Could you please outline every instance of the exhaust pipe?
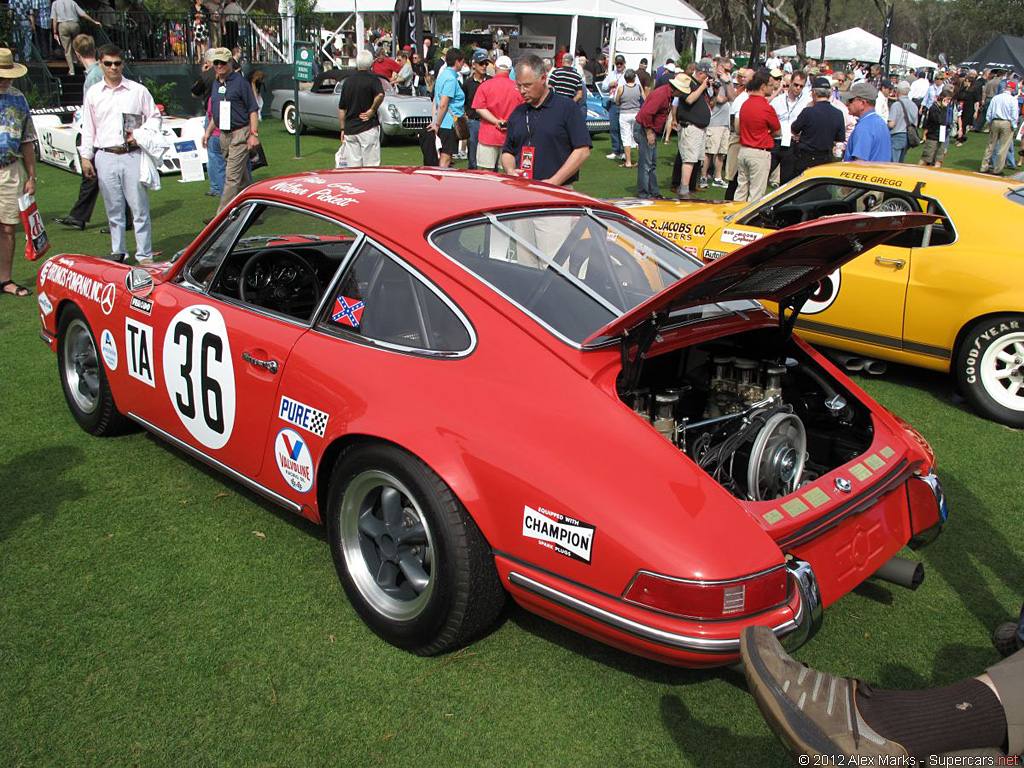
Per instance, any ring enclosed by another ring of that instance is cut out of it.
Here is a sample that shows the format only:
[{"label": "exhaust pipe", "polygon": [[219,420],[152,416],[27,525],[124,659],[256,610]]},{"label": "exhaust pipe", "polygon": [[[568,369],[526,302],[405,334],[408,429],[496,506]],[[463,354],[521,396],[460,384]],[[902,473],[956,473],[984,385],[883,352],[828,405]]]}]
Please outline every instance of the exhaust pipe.
[{"label": "exhaust pipe", "polygon": [[925,574],[924,568],[922,563],[895,556],[884,564],[873,574],[873,578],[877,578],[887,582],[913,590],[917,589],[923,582]]},{"label": "exhaust pipe", "polygon": [[848,371],[859,371],[863,369],[865,365],[865,360],[848,353],[830,350],[828,354],[831,359],[838,365]]},{"label": "exhaust pipe", "polygon": [[885,373],[887,369],[887,363],[878,360],[870,359],[865,359],[863,369],[867,373],[873,375],[881,375]]}]

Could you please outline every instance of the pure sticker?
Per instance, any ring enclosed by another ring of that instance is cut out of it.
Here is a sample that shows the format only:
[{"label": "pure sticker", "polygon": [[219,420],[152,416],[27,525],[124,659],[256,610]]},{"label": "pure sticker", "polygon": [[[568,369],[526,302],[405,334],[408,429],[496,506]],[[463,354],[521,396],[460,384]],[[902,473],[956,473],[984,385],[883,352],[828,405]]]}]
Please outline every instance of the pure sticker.
[{"label": "pure sticker", "polygon": [[40,292],[38,295],[37,300],[40,309],[44,316],[49,315],[53,310],[52,302],[44,292]]},{"label": "pure sticker", "polygon": [[329,417],[327,413],[285,396],[282,396],[279,409],[278,418],[312,433],[320,437],[324,436]]},{"label": "pure sticker", "polygon": [[589,564],[592,556],[593,543],[596,530],[594,526],[567,516],[541,508],[534,509],[524,505],[523,522],[523,536],[537,540],[538,544],[552,550],[561,555]]},{"label": "pure sticker", "polygon": [[313,487],[313,462],[308,446],[302,437],[292,429],[284,428],[278,434],[275,441],[275,457],[278,468],[285,480],[292,489],[305,494]]}]

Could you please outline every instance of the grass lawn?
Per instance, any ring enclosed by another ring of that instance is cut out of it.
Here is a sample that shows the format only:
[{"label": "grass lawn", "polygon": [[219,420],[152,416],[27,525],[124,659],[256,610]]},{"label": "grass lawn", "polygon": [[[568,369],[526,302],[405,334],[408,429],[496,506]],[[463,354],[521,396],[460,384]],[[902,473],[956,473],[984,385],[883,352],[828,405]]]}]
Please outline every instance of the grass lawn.
[{"label": "grass lawn", "polygon": [[[72,420],[61,393],[55,357],[39,342],[36,300],[0,297],[0,400],[5,404],[0,441],[0,759],[4,765],[565,765],[768,766],[789,764],[735,671],[695,672],[664,667],[591,642],[509,605],[495,630],[470,647],[441,658],[418,658],[384,644],[363,625],[344,598],[322,530],[268,504],[142,432],[107,440],[88,437]],[[830,608],[821,632],[797,655],[813,665],[892,687],[942,685],[979,672],[995,660],[988,633],[1018,610],[1024,586],[1024,539],[1020,477],[1024,447],[1019,433],[980,419],[955,400],[946,376],[894,365],[884,377],[857,377],[876,398],[920,429],[935,448],[953,514],[943,536],[922,554],[929,576],[917,593],[871,582]],[[155,246],[169,256],[189,242],[217,207],[203,183],[181,184],[171,176],[151,198]],[[337,141],[326,133],[302,136],[303,159],[293,159],[293,140],[273,121],[261,130],[271,164],[259,177],[332,166]],[[606,198],[633,194],[636,175],[605,159],[609,139],[602,135],[584,169],[580,190]],[[46,222],[67,213],[78,192],[78,177],[42,165],[37,199]],[[84,234],[49,225],[55,252],[108,254],[101,204]],[[950,166],[976,170],[985,138],[973,133],[966,147],[951,152]],[[387,164],[418,163],[419,147],[409,142],[382,150]],[[33,287],[38,264],[17,256],[14,277]],[[661,151],[663,189],[667,189],[670,153]],[[400,212],[403,192],[396,186],[393,203]]]}]

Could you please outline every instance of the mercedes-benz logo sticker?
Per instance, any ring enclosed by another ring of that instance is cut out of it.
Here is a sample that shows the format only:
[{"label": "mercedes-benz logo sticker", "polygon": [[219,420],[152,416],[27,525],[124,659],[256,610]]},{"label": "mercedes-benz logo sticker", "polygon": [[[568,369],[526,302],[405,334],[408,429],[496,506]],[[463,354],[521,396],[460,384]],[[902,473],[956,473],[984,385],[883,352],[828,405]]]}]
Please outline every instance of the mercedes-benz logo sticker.
[{"label": "mercedes-benz logo sticker", "polygon": [[105,315],[109,315],[113,310],[116,293],[116,286],[112,283],[108,283],[103,290],[100,301],[101,309]]},{"label": "mercedes-benz logo sticker", "polygon": [[835,489],[843,493],[850,493],[852,489],[852,485],[850,481],[843,477],[837,477],[834,482]]}]

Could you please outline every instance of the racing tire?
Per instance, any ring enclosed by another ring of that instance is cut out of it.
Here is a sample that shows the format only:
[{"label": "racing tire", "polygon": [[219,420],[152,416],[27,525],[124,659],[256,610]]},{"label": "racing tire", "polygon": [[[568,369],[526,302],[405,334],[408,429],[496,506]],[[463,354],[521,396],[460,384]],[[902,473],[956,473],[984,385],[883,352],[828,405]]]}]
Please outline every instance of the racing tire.
[{"label": "racing tire", "polygon": [[298,118],[298,112],[295,103],[287,103],[282,111],[282,122],[286,131],[290,135],[295,135],[297,131],[300,134],[305,130]]},{"label": "racing tire", "polygon": [[460,647],[492,626],[506,601],[489,545],[463,505],[438,475],[416,458],[395,446],[379,443],[363,443],[350,447],[338,458],[331,475],[327,521],[330,544],[337,572],[350,602],[368,626],[386,642],[419,655],[436,655]]},{"label": "racing tire", "polygon": [[59,374],[64,394],[73,417],[86,432],[96,436],[108,436],[123,433],[129,426],[129,420],[117,409],[95,338],[81,310],[76,305],[70,305],[62,312],[58,326],[57,355]]},{"label": "racing tire", "polygon": [[989,419],[1014,428],[1024,428],[1024,314],[1003,314],[988,317],[975,322],[967,330],[959,346],[956,357],[956,377],[961,393],[977,412]]}]

